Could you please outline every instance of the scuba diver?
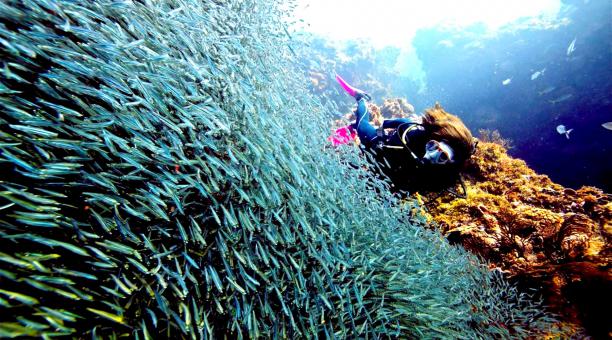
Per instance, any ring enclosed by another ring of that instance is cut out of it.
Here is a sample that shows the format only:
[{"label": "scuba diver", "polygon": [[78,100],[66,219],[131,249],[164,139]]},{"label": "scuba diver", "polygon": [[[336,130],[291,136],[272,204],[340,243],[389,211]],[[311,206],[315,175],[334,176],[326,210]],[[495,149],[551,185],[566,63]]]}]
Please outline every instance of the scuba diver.
[{"label": "scuba diver", "polygon": [[476,146],[475,140],[469,130],[458,117],[444,111],[438,103],[431,109],[426,110],[423,116],[414,115],[408,118],[401,118],[384,120],[381,126],[377,129],[369,123],[370,116],[366,102],[372,99],[367,93],[351,86],[337,74],[336,78],[345,91],[357,100],[356,121],[350,127],[355,130],[366,152],[371,154],[383,174],[389,178],[394,185],[394,191],[440,191],[454,185],[460,177],[460,170],[475,150]]}]

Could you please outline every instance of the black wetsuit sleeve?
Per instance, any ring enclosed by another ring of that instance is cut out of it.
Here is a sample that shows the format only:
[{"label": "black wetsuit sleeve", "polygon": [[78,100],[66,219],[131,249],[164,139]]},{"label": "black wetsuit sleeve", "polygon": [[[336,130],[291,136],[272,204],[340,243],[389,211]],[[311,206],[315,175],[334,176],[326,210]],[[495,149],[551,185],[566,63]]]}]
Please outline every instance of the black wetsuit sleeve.
[{"label": "black wetsuit sleeve", "polygon": [[384,120],[382,126],[383,129],[394,129],[399,127],[400,125],[408,123],[412,123],[412,121],[407,118],[398,118],[394,119]]}]

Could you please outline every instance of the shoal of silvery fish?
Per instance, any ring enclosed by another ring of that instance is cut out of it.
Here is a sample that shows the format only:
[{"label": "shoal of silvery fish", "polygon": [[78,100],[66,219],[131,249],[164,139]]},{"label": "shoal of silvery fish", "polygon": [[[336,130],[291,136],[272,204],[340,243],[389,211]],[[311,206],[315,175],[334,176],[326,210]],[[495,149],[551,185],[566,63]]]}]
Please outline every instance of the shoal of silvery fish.
[{"label": "shoal of silvery fish", "polygon": [[331,151],[324,149],[326,108],[306,92],[299,72],[293,70],[291,40],[283,26],[281,4],[271,1],[199,1],[195,0],[89,1],[1,1],[0,6],[0,309],[0,336],[114,336],[207,338],[225,336],[247,338],[422,336],[465,338],[526,334],[528,328],[546,327],[549,318],[523,296],[484,272],[477,260],[420,227],[421,219],[408,220],[405,206],[384,195],[386,183],[367,181],[368,173],[341,165],[348,159],[360,163],[355,150]]}]

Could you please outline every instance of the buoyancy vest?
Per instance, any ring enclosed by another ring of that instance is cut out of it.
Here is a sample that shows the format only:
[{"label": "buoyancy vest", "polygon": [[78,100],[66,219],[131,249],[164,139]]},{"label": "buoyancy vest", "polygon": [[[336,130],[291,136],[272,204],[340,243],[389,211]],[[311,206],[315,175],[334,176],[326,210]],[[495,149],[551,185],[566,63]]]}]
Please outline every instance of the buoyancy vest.
[{"label": "buoyancy vest", "polygon": [[379,141],[377,145],[370,150],[373,155],[381,171],[393,182],[396,189],[403,190],[409,190],[412,184],[419,176],[420,169],[423,165],[421,159],[424,154],[425,145],[428,139],[428,135],[425,129],[421,124],[410,122],[400,124],[389,133],[385,133],[381,126],[378,131]]}]

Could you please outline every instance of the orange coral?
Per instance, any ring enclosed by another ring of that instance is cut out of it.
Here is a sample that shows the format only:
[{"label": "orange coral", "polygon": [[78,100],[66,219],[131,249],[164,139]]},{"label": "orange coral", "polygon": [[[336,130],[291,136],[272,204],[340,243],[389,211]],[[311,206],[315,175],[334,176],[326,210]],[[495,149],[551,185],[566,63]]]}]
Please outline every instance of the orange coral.
[{"label": "orange coral", "polygon": [[403,98],[397,98],[393,99],[385,99],[381,108],[381,112],[385,119],[406,117],[407,116],[415,113],[414,107]]}]

